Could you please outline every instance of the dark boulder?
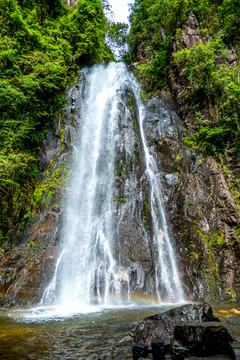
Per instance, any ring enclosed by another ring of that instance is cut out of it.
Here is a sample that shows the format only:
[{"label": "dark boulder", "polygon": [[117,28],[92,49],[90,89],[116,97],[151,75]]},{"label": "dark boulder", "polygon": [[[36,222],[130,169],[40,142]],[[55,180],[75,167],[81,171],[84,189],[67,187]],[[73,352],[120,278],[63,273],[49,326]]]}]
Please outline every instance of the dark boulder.
[{"label": "dark boulder", "polygon": [[157,339],[162,339],[165,343],[166,350],[168,350],[173,337],[175,326],[182,322],[198,322],[219,321],[214,316],[211,306],[207,304],[189,304],[180,307],[174,308],[166,312],[149,317],[145,318],[135,329],[133,339],[135,343],[140,342],[146,344],[150,349],[152,340]]},{"label": "dark boulder", "polygon": [[152,342],[152,354],[153,360],[165,360],[165,350],[164,341],[163,341],[159,339],[154,339]]},{"label": "dark boulder", "polygon": [[141,358],[146,358],[148,354],[148,349],[147,345],[146,345],[142,343],[138,343],[134,345],[133,349],[132,353],[133,351],[133,359],[136,360],[140,359]]},{"label": "dark boulder", "polygon": [[232,342],[232,338],[227,329],[219,322],[188,322],[186,323],[181,323],[176,326],[174,330],[174,338],[172,342],[171,348],[172,358],[174,360],[183,360],[187,356],[197,355],[198,356],[207,356],[221,354],[225,354],[230,352],[230,347],[229,343]]}]

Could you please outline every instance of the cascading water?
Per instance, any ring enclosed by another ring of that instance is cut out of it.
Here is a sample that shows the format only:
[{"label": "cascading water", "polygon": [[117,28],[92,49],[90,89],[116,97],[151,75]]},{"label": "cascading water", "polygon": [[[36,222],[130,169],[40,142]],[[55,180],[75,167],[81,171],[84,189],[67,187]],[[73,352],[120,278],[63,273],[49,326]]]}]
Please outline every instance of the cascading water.
[{"label": "cascading water", "polygon": [[[77,306],[96,304],[105,305],[124,301],[131,302],[136,288],[138,293],[162,300],[177,302],[183,301],[183,293],[179,279],[173,251],[170,241],[161,196],[161,187],[158,168],[148,145],[144,131],[145,108],[140,98],[138,85],[123,63],[112,63],[107,66],[99,65],[84,71],[85,80],[81,90],[80,112],[78,122],[79,140],[75,150],[71,178],[66,200],[66,213],[62,239],[62,251],[56,264],[54,275],[43,295],[42,304],[66,305],[73,304]],[[148,190],[149,206],[151,222],[150,230],[146,228],[145,220],[142,216],[143,199],[141,182],[137,176],[141,176]],[[136,244],[134,231],[124,235],[128,221],[133,221],[140,234],[141,244]],[[145,255],[152,258],[136,257],[130,249],[128,256],[125,250],[133,242],[133,247],[142,245]],[[131,112],[124,99],[127,91],[132,94],[137,120],[131,117]],[[138,137],[138,145],[142,166],[137,166],[133,140]],[[123,160],[119,160],[119,153],[124,149],[125,168],[123,164]],[[142,168],[141,175],[137,174],[137,167]],[[135,131],[135,135],[127,134],[128,130]],[[146,270],[145,262],[149,262],[150,269]],[[138,189],[136,183],[140,184]]]},{"label": "cascading water", "polygon": [[158,181],[158,171],[156,163],[153,156],[152,156],[148,147],[143,128],[143,122],[145,115],[145,110],[143,104],[137,96],[138,101],[140,129],[141,137],[145,157],[146,171],[149,183],[150,199],[150,205],[152,220],[152,225],[153,229],[152,234],[152,240],[156,250],[155,253],[155,271],[156,291],[160,301],[162,297],[160,289],[164,292],[164,297],[172,300],[183,301],[183,291],[179,280],[175,258],[175,256],[171,244],[169,236],[164,210],[161,199],[161,184],[159,179]]}]

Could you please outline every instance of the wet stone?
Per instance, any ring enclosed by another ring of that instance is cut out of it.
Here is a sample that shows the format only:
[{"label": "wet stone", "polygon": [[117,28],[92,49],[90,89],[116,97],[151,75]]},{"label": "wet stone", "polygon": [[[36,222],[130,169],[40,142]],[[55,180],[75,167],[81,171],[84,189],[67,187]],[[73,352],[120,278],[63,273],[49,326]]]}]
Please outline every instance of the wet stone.
[{"label": "wet stone", "polygon": [[120,341],[119,342],[116,346],[118,347],[122,347],[131,346],[133,341],[132,342],[132,338],[131,336],[127,336],[125,337]]},{"label": "wet stone", "polygon": [[148,349],[147,345],[146,345],[142,343],[136,343],[133,347],[133,351],[132,349],[133,355],[133,359],[135,360],[139,360],[141,358],[146,358],[148,354]]},{"label": "wet stone", "polygon": [[165,178],[168,186],[172,187],[177,185],[179,180],[178,174],[174,173],[170,174],[165,175]]},{"label": "wet stone", "polygon": [[236,341],[234,341],[231,345],[231,351],[232,355],[235,360],[240,360],[240,342]]},{"label": "wet stone", "polygon": [[159,339],[154,339],[151,344],[152,346],[152,354],[153,360],[165,360],[165,352],[164,341]]},{"label": "wet stone", "polygon": [[188,357],[183,360],[232,360],[232,357],[231,357],[227,355],[215,355],[217,356],[203,357]]},{"label": "wet stone", "polygon": [[221,321],[226,328],[227,328],[233,339],[240,343],[240,316],[233,316],[231,317],[227,317],[222,319]]},{"label": "wet stone", "polygon": [[172,360],[183,360],[188,356],[191,354],[192,347],[183,345],[182,343],[178,341],[174,341],[172,345],[171,352],[172,356]]},{"label": "wet stone", "polygon": [[150,349],[152,340],[157,339],[164,340],[166,349],[169,347],[173,336],[175,326],[182,322],[190,322],[188,321],[197,322],[215,321],[217,320],[214,316],[211,306],[207,304],[189,304],[176,308],[172,309],[166,312],[149,317],[146,318],[141,322],[136,327],[133,332],[133,339],[135,343],[140,342],[147,344]]},{"label": "wet stone", "polygon": [[173,359],[183,359],[187,356],[195,355],[200,356],[207,356],[228,353],[230,348],[230,342],[233,340],[227,329],[219,322],[215,322],[204,322],[182,323],[176,326],[174,332],[174,338],[172,343],[172,347]]}]

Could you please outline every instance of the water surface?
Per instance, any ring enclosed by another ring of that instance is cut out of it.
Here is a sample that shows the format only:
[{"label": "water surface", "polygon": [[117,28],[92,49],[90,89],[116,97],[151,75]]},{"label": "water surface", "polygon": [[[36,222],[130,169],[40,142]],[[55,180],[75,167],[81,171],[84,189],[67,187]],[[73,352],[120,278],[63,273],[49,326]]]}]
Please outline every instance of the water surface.
[{"label": "water surface", "polygon": [[119,347],[118,344],[134,327],[136,322],[148,316],[168,310],[172,306],[168,305],[158,305],[160,306],[123,307],[104,309],[100,309],[92,313],[78,314],[64,317],[57,314],[52,310],[18,311],[9,312],[5,311],[0,311],[0,360],[23,360],[27,359],[36,360],[41,360],[56,359],[60,360],[101,359],[124,359],[131,358],[131,351],[129,347]]},{"label": "water surface", "polygon": [[[45,308],[26,311],[0,311],[0,360],[23,360],[27,359],[32,360],[78,360],[82,359],[107,360],[112,359],[116,360],[131,359],[131,347],[123,346],[119,346],[119,342],[132,330],[137,322],[148,316],[163,312],[177,305],[162,304],[157,306],[134,306],[110,308],[106,309],[96,308],[92,308],[92,312],[89,312],[90,309],[85,309],[85,313],[69,315],[67,311],[61,314],[53,308]],[[240,303],[230,303],[226,304],[213,304],[214,314],[222,319],[231,316],[239,316],[240,312]]]}]

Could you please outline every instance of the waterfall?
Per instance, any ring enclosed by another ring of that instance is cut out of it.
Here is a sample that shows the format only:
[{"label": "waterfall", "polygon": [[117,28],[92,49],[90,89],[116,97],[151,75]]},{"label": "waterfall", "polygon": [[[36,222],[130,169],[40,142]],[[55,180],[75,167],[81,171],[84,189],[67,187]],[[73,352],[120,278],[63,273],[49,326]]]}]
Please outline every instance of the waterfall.
[{"label": "waterfall", "polygon": [[[138,83],[122,63],[112,63],[106,66],[98,65],[84,70],[84,86],[80,87],[80,112],[78,116],[78,142],[75,146],[71,177],[65,203],[65,219],[62,233],[61,252],[56,264],[53,276],[43,295],[41,304],[66,305],[72,304],[85,305],[97,304],[106,305],[115,303],[132,302],[134,293],[150,296],[158,300],[177,302],[184,300],[173,251],[170,240],[161,198],[161,187],[158,168],[147,142],[144,129],[145,108],[140,98]],[[143,195],[148,192],[151,227],[151,231],[146,228],[143,218]],[[137,119],[132,118],[131,110],[125,100],[129,92],[133,99]],[[147,191],[143,190],[141,181],[145,182]],[[135,236],[137,231],[139,240],[136,245]],[[137,245],[139,249],[135,256],[134,249]],[[140,164],[137,161],[137,150]]]}]

